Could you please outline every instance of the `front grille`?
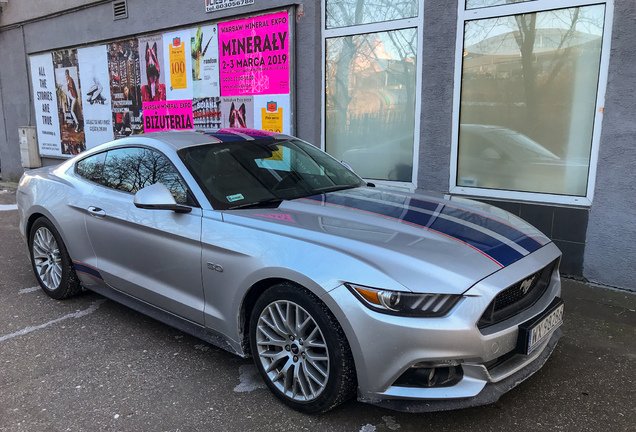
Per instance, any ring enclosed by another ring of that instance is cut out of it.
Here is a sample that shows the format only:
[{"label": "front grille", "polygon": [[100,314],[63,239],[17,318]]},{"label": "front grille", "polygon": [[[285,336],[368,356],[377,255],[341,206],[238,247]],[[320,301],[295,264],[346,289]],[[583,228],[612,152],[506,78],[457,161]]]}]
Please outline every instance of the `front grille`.
[{"label": "front grille", "polygon": [[549,285],[553,273],[557,265],[557,259],[541,270],[535,273],[507,288],[498,294],[489,305],[480,319],[478,323],[478,328],[481,329],[491,326],[507,319],[531,307],[545,292]]}]

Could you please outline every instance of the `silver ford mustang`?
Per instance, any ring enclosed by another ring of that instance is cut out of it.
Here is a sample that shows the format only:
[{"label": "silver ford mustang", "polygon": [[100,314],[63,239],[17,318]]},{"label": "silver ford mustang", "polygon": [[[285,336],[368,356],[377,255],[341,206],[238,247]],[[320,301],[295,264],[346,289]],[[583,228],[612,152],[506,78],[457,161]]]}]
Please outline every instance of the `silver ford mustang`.
[{"label": "silver ford mustang", "polygon": [[35,274],[44,292],[55,299],[65,299],[87,288],[243,357],[251,356],[270,390],[289,406],[307,413],[322,413],[357,394],[358,400],[398,410],[416,412],[451,409],[491,403],[542,367],[562,335],[563,302],[560,298],[559,250],[549,239],[527,223],[501,210],[480,203],[398,192],[367,183],[334,158],[295,137],[252,130],[224,130],[205,132],[165,132],[121,139],[99,146],[54,167],[32,170],[23,175],[17,192],[21,231],[27,242]]}]

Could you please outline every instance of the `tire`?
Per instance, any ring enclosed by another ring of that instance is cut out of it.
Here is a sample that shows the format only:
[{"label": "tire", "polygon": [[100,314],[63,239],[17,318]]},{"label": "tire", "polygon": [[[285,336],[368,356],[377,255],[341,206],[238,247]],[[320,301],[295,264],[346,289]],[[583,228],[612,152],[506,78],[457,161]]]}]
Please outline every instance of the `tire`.
[{"label": "tire", "polygon": [[81,284],[75,272],[73,265],[66,248],[58,232],[51,222],[44,217],[40,217],[33,224],[29,233],[29,248],[32,266],[37,279],[44,292],[52,298],[60,300],[74,296],[82,290]]},{"label": "tire", "polygon": [[306,289],[290,283],[280,283],[267,290],[256,302],[250,321],[250,341],[252,354],[257,367],[266,384],[275,395],[290,407],[303,413],[316,414],[325,412],[353,397],[357,387],[357,382],[352,354],[343,331],[335,318],[324,303]]}]

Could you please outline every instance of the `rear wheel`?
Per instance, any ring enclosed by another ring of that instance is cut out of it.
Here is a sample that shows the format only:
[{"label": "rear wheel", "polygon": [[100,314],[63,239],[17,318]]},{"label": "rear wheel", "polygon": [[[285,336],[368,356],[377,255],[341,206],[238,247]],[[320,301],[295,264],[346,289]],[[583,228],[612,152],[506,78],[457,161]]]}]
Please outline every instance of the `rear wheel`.
[{"label": "rear wheel", "polygon": [[330,409],[352,397],[356,388],[355,372],[351,351],[341,328],[337,321],[326,306],[314,295],[307,290],[290,283],[281,283],[266,291],[257,301],[250,321],[250,339],[252,352],[258,369],[269,388],[279,398],[294,409],[307,413],[321,413]]},{"label": "rear wheel", "polygon": [[55,299],[64,299],[72,296],[81,291],[81,285],[78,279],[65,246],[59,234],[51,222],[44,217],[39,217],[32,226],[29,235],[29,248],[33,269],[40,285],[46,294]]}]

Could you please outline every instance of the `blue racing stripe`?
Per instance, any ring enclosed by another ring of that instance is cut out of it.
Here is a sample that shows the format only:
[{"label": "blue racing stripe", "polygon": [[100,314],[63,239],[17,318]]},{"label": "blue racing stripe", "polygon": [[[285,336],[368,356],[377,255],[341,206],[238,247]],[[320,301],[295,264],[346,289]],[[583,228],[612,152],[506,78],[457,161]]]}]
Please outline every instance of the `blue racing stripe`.
[{"label": "blue racing stripe", "polygon": [[442,214],[471,222],[483,227],[505,237],[519,245],[530,252],[532,252],[544,246],[539,242],[518,229],[490,217],[477,213],[450,206],[443,203],[436,203],[411,197],[409,205],[413,207],[431,211],[437,211],[440,205],[444,206],[441,212]]},{"label": "blue racing stripe", "polygon": [[87,274],[103,281],[104,280],[98,270],[86,264],[80,262],[74,261],[73,260],[73,264],[76,272]]},{"label": "blue racing stripe", "polygon": [[204,134],[211,137],[221,141],[222,142],[246,141],[248,140],[248,139],[242,136],[235,134],[231,133],[209,132],[201,132]]},{"label": "blue racing stripe", "polygon": [[[520,259],[524,256],[521,252],[487,233],[449,219],[439,216],[442,215],[466,221],[496,233],[516,243],[529,252],[536,250],[543,245],[515,228],[480,214],[449,206],[444,203],[438,203],[402,196],[373,191],[361,194],[347,192],[348,195],[332,194],[324,194],[306,198],[310,200],[341,206],[387,217],[406,222],[456,239],[480,251],[501,265],[506,266]],[[424,210],[433,214],[424,213],[415,209]]]},{"label": "blue racing stripe", "polygon": [[438,217],[430,216],[410,210],[406,215],[405,220],[414,224],[422,226],[421,222],[424,218],[433,219],[432,223],[429,221],[426,228],[448,235],[470,245],[483,252],[504,266],[505,266],[523,257],[521,253],[510,246],[489,235],[488,234],[450,220]]}]

